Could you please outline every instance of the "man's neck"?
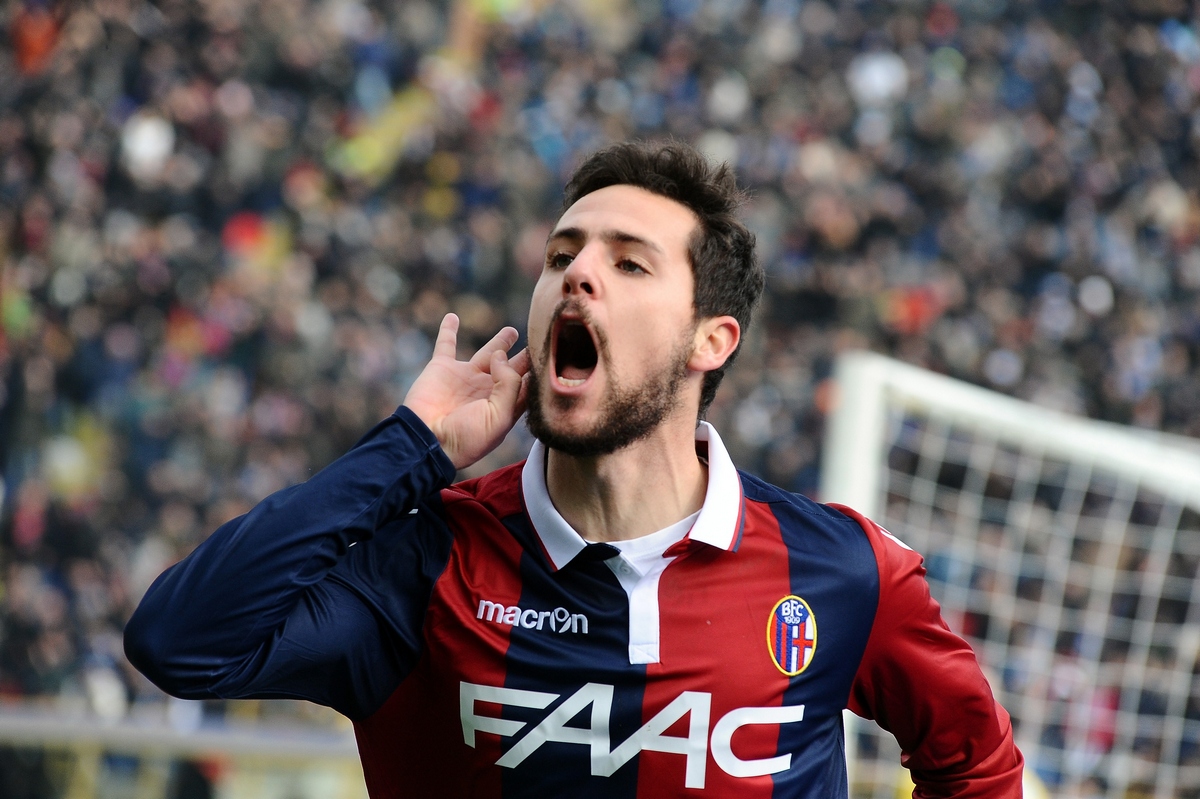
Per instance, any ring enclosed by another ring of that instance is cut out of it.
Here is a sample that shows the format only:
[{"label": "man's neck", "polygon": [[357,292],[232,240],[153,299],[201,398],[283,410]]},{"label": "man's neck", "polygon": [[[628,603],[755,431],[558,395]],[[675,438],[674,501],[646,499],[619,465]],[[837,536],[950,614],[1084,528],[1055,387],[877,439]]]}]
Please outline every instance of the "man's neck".
[{"label": "man's neck", "polygon": [[656,532],[699,510],[703,504],[707,485],[707,468],[696,455],[694,422],[667,421],[650,436],[614,453],[594,458],[576,458],[554,450],[547,450],[547,489],[555,507],[567,522],[584,538],[599,542],[632,539]]}]

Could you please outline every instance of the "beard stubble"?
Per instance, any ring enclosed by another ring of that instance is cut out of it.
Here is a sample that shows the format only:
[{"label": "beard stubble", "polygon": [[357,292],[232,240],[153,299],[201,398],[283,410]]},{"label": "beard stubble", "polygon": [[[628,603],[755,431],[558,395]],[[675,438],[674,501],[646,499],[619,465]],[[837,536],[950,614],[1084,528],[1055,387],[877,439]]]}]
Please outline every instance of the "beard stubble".
[{"label": "beard stubble", "polygon": [[[531,433],[547,447],[574,457],[595,457],[613,453],[649,436],[679,405],[682,386],[688,374],[691,334],[672,347],[668,361],[662,369],[652,371],[639,385],[629,386],[617,383],[610,370],[608,374],[609,387],[599,412],[599,417],[589,430],[578,432],[555,430],[546,416],[541,388],[547,372],[540,358],[533,364],[529,374],[528,401],[526,424]],[[599,361],[611,364],[608,340],[603,331],[594,328]],[[565,408],[578,401],[574,398],[553,396],[551,402],[560,404]],[[550,337],[555,327],[552,321],[543,352],[550,353]],[[561,305],[554,316],[556,320],[564,309]]]}]

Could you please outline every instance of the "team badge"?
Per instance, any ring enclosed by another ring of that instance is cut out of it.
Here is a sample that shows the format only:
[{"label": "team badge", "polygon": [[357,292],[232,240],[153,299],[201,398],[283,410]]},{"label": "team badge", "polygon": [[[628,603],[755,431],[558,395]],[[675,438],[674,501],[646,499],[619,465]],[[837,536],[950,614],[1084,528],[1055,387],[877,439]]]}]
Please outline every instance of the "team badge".
[{"label": "team badge", "polygon": [[796,676],[803,672],[811,662],[815,652],[817,633],[815,618],[805,599],[790,594],[777,602],[770,615],[767,627],[767,645],[773,661],[779,670],[787,676]]}]

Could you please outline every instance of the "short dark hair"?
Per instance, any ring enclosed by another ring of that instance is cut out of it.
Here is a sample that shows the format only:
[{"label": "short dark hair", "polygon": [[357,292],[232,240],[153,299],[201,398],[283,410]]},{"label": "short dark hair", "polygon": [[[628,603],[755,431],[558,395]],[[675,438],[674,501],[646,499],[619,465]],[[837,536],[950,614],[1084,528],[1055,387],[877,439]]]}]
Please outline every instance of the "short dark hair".
[{"label": "short dark hair", "polygon": [[[589,156],[575,171],[565,187],[564,211],[587,194],[612,185],[633,185],[685,205],[700,221],[688,247],[695,285],[693,306],[697,319],[726,315],[736,318],[744,334],[763,291],[765,278],[755,254],[755,237],[735,214],[747,196],[737,185],[733,170],[726,164],[714,165],[695,149],[679,140],[658,143],[626,142],[610,146]],[[714,398],[719,385],[742,342],[721,367],[705,374],[698,413],[703,417]]]}]

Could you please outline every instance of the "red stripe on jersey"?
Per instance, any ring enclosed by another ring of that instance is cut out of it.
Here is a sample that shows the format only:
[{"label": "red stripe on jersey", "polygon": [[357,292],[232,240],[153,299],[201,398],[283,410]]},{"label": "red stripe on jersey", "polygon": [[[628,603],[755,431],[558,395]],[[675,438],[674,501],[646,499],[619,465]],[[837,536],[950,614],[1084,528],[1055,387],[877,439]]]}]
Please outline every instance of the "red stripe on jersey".
[{"label": "red stripe on jersey", "polygon": [[[744,500],[744,535],[735,553],[693,542],[684,553],[664,570],[659,587],[660,623],[660,663],[647,665],[647,685],[643,705],[643,724],[653,717],[684,690],[711,693],[709,732],[727,712],[742,707],[779,707],[790,680],[774,666],[766,642],[765,630],[775,604],[791,592],[788,569],[789,556],[770,506]],[[678,795],[686,777],[684,756],[644,750],[640,755],[638,797]],[[705,773],[705,789],[711,795],[736,796],[740,799],[770,799],[774,785],[770,775],[736,778],[723,771],[714,760],[710,742]],[[736,757],[746,760],[768,759],[777,755],[779,724],[748,724],[735,731],[729,748]],[[666,734],[687,737],[688,718],[668,730]]]},{"label": "red stripe on jersey", "polygon": [[[499,735],[477,732],[474,749],[466,745],[460,720],[460,681],[502,687],[506,679],[505,657],[509,644],[509,626],[477,618],[481,600],[514,607],[520,600],[519,564],[523,550],[506,528],[470,495],[452,487],[442,493],[446,518],[455,536],[446,568],[434,587],[424,621],[424,648],[419,663],[377,713],[354,725],[369,794],[374,799],[416,796],[455,796],[491,799],[501,797],[501,769],[494,764],[502,754]],[[497,705],[476,701],[475,714],[499,717],[502,709]],[[511,474],[519,481],[519,469]]]}]

